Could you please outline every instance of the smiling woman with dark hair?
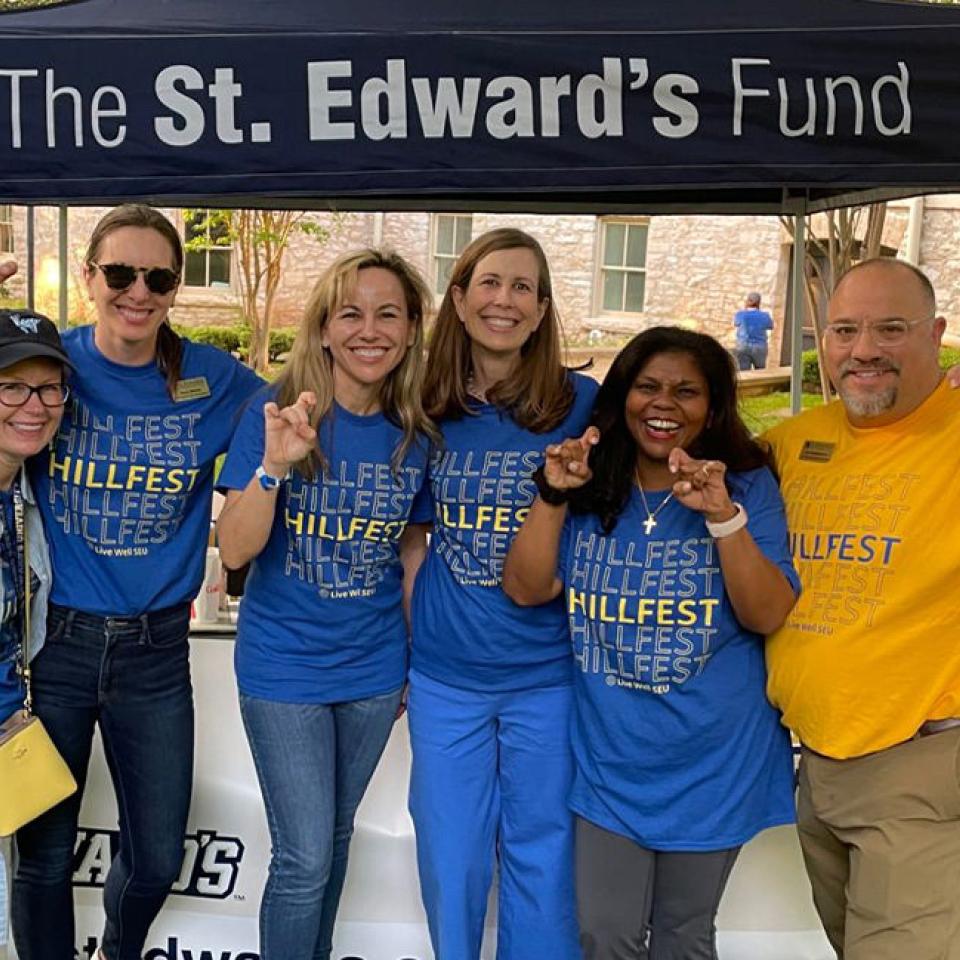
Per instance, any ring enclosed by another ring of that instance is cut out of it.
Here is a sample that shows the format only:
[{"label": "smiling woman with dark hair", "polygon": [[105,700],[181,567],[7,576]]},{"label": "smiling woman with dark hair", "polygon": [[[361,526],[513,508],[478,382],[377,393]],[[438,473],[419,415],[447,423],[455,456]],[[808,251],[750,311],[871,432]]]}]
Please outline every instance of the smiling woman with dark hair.
[{"label": "smiling woman with dark hair", "polygon": [[577,665],[573,738],[576,773],[570,802],[577,819],[576,882],[584,960],[715,958],[714,919],[726,881],[741,845],[761,829],[794,820],[790,739],[764,694],[763,636],[783,623],[800,588],[789,558],[783,504],[763,446],[752,440],[737,413],[735,372],[727,352],[711,337],[678,328],[654,328],[635,337],[616,359],[597,396],[592,425],[580,437],[547,447],[544,468],[536,474],[539,494],[511,548],[504,570],[504,590],[522,606],[563,596]]}]

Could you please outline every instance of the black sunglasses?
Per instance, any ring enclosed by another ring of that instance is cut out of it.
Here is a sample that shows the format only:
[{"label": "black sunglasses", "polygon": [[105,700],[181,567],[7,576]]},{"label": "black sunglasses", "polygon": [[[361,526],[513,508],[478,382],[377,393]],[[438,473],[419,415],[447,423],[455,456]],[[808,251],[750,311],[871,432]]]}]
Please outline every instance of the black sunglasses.
[{"label": "black sunglasses", "polygon": [[109,288],[115,290],[124,290],[133,285],[138,274],[143,274],[146,286],[153,293],[162,295],[168,293],[176,287],[180,278],[179,273],[168,268],[156,267],[135,267],[125,264],[116,263],[102,264],[91,261],[90,265],[100,270],[103,274],[106,283]]}]

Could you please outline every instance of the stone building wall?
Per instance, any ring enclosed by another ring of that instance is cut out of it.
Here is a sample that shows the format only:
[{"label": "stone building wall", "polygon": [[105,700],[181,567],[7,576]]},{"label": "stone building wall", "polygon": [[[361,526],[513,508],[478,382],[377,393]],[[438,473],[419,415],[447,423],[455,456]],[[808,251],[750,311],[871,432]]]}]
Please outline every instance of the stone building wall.
[{"label": "stone building wall", "polygon": [[[497,226],[515,225],[539,237],[551,262],[555,299],[569,334],[594,329],[631,333],[657,323],[681,323],[712,333],[726,343],[732,343],[731,319],[748,291],[759,290],[778,327],[773,343],[778,344],[787,293],[789,238],[776,217],[720,216],[660,216],[649,219],[645,308],[641,315],[605,316],[599,311],[596,295],[600,233],[598,217],[583,215],[528,215],[478,213],[473,215],[473,236]],[[329,214],[320,212],[305,215],[330,231],[326,243],[297,232],[287,253],[277,302],[276,322],[281,325],[297,324],[312,285],[323,268],[344,251],[379,241],[400,250],[429,277],[431,271],[432,215],[406,212]],[[952,333],[960,334],[960,195],[926,198],[919,265],[930,273]],[[36,218],[36,255],[38,307],[53,315],[57,314],[57,210],[38,207]],[[240,317],[237,291],[181,288],[173,318],[182,323],[232,323]],[[89,304],[79,276],[87,236],[104,209],[75,207],[70,209],[68,244],[71,280],[70,314],[78,319],[91,319]],[[892,248],[902,247],[907,220],[907,206],[901,202],[890,205],[883,241]],[[18,259],[24,261],[25,209],[15,207],[14,227]],[[23,297],[23,277],[16,277],[7,285],[14,297]],[[182,223],[180,211],[166,211],[175,222]]]}]

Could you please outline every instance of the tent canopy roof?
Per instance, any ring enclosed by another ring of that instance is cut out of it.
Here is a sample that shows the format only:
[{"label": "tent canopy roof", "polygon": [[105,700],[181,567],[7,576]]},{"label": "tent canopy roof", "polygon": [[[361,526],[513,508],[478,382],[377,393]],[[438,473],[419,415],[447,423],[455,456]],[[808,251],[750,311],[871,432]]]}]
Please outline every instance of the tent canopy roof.
[{"label": "tent canopy roof", "polygon": [[161,203],[395,209],[402,208],[641,212],[789,212],[955,187],[960,181],[960,8],[885,0],[740,0],[716,5],[694,0],[608,0],[594,4],[499,0],[461,6],[438,0],[324,0],[156,0],[148,5],[118,0],[78,0],[48,7],[0,14],[0,201],[95,203],[138,197]]}]

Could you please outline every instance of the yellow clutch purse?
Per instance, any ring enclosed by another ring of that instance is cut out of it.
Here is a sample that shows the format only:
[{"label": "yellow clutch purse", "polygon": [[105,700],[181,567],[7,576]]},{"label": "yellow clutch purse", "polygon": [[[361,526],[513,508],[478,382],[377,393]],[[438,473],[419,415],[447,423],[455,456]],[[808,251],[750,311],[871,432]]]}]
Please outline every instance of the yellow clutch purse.
[{"label": "yellow clutch purse", "polygon": [[0,726],[0,836],[8,836],[76,791],[77,785],[69,769],[57,750],[39,719],[23,710],[15,713]]}]

